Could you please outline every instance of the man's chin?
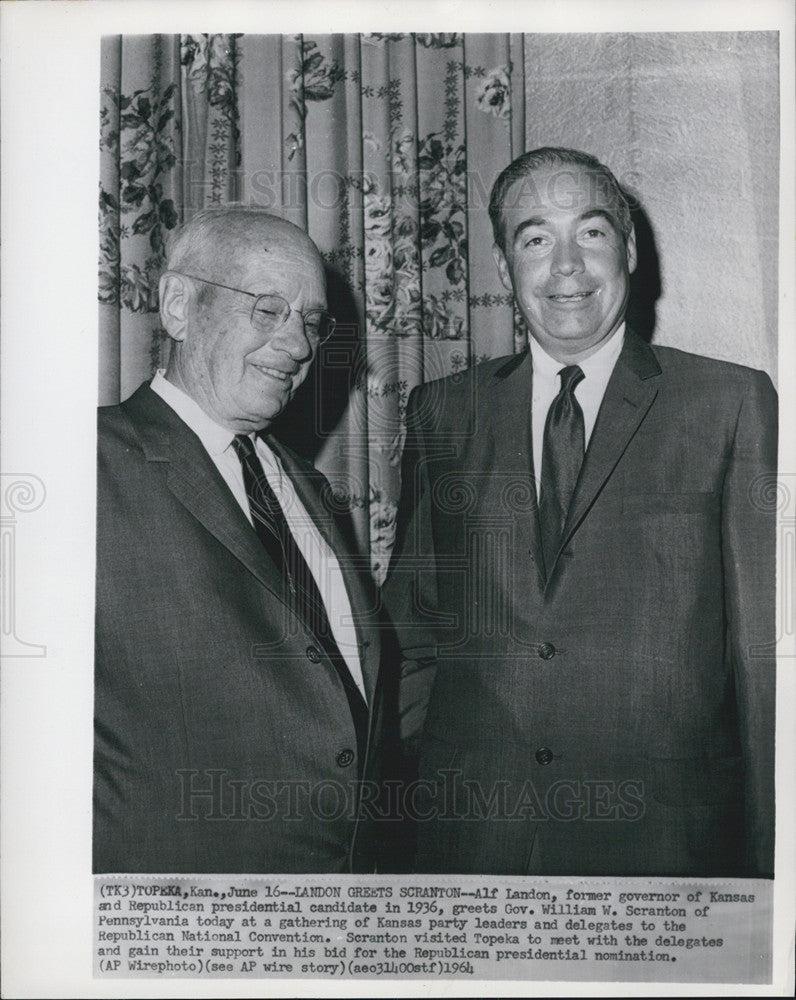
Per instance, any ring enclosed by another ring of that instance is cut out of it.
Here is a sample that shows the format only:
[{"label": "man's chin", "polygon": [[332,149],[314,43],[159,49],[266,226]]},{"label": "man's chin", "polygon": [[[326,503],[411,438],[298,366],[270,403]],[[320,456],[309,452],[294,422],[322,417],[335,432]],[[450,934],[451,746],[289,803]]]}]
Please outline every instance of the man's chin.
[{"label": "man's chin", "polygon": [[569,356],[595,351],[610,335],[617,328],[618,324],[606,329],[591,324],[587,326],[562,324],[552,324],[542,331],[537,327],[531,330],[532,335],[545,350],[555,357],[557,350]]},{"label": "man's chin", "polygon": [[258,399],[245,416],[241,415],[237,422],[241,430],[247,433],[267,430],[271,423],[277,419],[285,409],[290,398],[286,395],[284,399]]}]

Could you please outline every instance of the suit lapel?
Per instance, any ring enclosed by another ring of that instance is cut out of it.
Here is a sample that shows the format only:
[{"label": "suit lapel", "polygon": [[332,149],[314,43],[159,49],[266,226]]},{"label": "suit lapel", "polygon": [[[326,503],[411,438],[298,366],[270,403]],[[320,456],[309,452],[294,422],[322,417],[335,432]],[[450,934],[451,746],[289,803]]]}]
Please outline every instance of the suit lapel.
[{"label": "suit lapel", "polygon": [[283,583],[281,573],[268,556],[246,517],[199,439],[164,401],[145,384],[123,404],[138,431],[147,460],[168,464],[166,478],[168,487],[176,499],[271,592],[274,597],[287,607],[282,595]]},{"label": "suit lapel", "polygon": [[623,348],[607,386],[580,473],[562,535],[561,548],[566,544],[594,502],[650,408],[658,391],[655,377],[662,372],[653,352],[647,344],[628,329]]},{"label": "suit lapel", "polygon": [[[162,399],[145,383],[122,405],[135,426],[148,461],[167,463],[167,485],[176,499],[224,546],[240,561],[277,600],[290,610],[282,596],[283,580],[280,569],[275,566],[200,440]],[[286,474],[290,476],[302,503],[338,559],[352,606],[368,705],[372,708],[380,659],[380,644],[378,630],[365,624],[376,603],[368,597],[365,584],[349,554],[350,550],[331,512],[322,500],[323,476],[270,437],[268,442],[280,459]]]},{"label": "suit lapel", "polygon": [[[483,465],[472,464],[476,468],[489,468],[498,474],[497,488],[501,490],[507,485],[503,477],[506,472],[518,488],[514,498],[520,497],[519,510],[514,519],[517,541],[516,553],[519,558],[527,552],[533,557],[538,585],[544,587],[543,565],[533,458],[532,426],[533,371],[530,350],[512,358],[494,374],[490,388],[495,392],[495,398],[480,400],[478,419],[489,420],[487,438],[492,455]],[[499,510],[505,508],[508,497],[501,494]],[[527,516],[520,516],[526,510]]]}]

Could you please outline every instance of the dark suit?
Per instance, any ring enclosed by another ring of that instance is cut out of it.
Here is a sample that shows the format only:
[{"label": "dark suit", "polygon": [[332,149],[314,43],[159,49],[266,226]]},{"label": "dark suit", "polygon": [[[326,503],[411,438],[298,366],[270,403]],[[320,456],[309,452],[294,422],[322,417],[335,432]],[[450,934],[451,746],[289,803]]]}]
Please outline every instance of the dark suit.
[{"label": "dark suit", "polygon": [[764,373],[645,343],[629,333],[607,388],[573,498],[559,553],[547,580],[542,573],[531,442],[532,361],[530,353],[495,360],[419,389],[410,398],[397,548],[385,594],[407,658],[402,682],[408,738],[420,739],[420,778],[439,782],[435,796],[421,785],[417,871],[559,874],[763,874],[773,872],[774,606],[774,519],[761,476],[776,469],[776,395]]},{"label": "dark suit", "polygon": [[375,749],[381,730],[380,641],[373,614],[374,603],[321,493],[326,481],[312,467],[271,441],[307,510],[339,559],[355,620],[370,717],[362,743],[368,746],[366,761],[357,752],[357,733],[343,684],[317,638],[290,611],[283,592],[284,581],[198,438],[160,397],[145,384],[126,403],[100,410],[99,443],[96,623],[94,870],[100,872],[327,872],[374,869],[370,824],[358,822],[359,777],[377,778],[379,763]]}]

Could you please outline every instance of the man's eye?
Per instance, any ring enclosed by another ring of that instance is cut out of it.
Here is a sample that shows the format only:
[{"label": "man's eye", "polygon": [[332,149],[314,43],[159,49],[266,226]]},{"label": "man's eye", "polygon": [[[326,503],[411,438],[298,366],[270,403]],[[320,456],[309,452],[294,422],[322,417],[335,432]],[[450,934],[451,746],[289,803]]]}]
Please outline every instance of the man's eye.
[{"label": "man's eye", "polygon": [[602,229],[592,228],[584,231],[584,236],[587,238],[592,239],[605,237],[605,233]]},{"label": "man's eye", "polygon": [[539,247],[545,245],[545,237],[541,236],[530,236],[532,237],[527,237],[523,244],[524,246],[529,247]]},{"label": "man's eye", "polygon": [[305,330],[310,333],[314,334],[318,332],[324,319],[324,314],[319,311],[312,311],[303,315]]}]

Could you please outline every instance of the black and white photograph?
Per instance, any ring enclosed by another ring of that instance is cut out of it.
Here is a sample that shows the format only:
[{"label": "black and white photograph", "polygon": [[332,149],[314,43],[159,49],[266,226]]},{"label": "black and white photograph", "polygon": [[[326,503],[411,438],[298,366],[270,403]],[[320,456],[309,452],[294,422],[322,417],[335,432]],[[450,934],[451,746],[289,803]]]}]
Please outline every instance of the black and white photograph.
[{"label": "black and white photograph", "polygon": [[[707,5],[661,5],[635,18],[626,4],[560,2],[490,18],[490,4],[450,4],[445,16],[383,16],[351,3],[349,19],[326,16],[317,5],[237,5],[54,4],[44,86],[33,85],[19,53],[42,16],[23,3],[4,45],[3,588],[5,943],[15,995],[92,996],[219,995],[306,995],[335,978],[358,995],[445,989],[537,996],[543,982],[561,994],[777,994],[793,980],[792,726],[796,488],[792,425],[793,9],[773,1],[755,16],[730,3],[712,20]],[[88,66],[71,102],[57,52]],[[48,156],[27,178],[33,148]]]},{"label": "black and white photograph", "polygon": [[[777,35],[715,33],[646,35],[127,36],[103,39],[101,230],[101,388],[126,400],[99,413],[95,807],[95,869],[100,872],[392,872],[389,827],[403,819],[419,828],[409,871],[519,875],[773,875],[773,854],[776,394],[766,371],[776,357],[777,229]],[[378,780],[397,781],[414,751],[421,781],[388,802]],[[313,393],[296,400],[317,359]],[[729,154],[741,135],[754,160]],[[403,715],[405,754],[391,744]],[[334,514],[361,522],[347,536]],[[756,231],[757,256],[738,230]],[[674,102],[690,89],[687,119]]]}]

